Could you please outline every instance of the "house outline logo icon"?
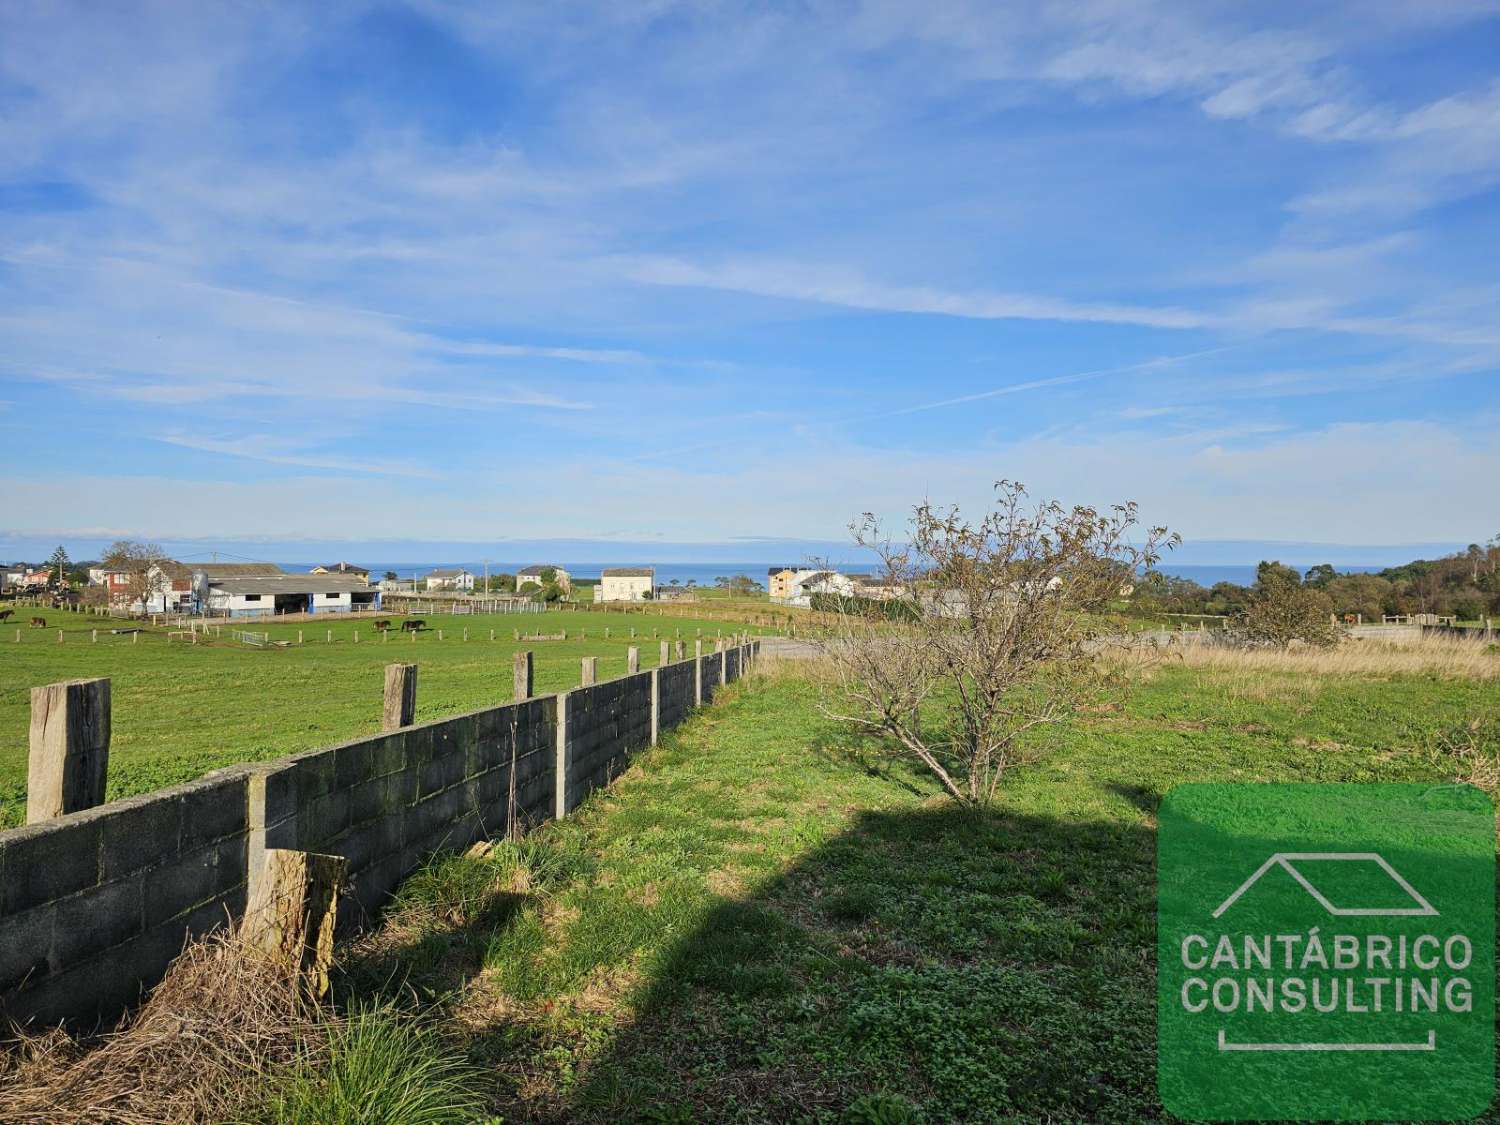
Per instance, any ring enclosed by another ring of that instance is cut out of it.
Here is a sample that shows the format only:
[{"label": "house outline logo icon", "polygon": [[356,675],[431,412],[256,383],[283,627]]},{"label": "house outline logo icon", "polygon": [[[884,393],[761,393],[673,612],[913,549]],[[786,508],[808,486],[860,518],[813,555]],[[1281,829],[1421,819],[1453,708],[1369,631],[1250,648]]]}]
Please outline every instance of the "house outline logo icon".
[{"label": "house outline logo icon", "polygon": [[[1211,913],[1216,920],[1227,911],[1266,874],[1274,867],[1282,868],[1321,906],[1332,916],[1389,917],[1437,916],[1440,912],[1423,896],[1387,861],[1377,852],[1277,852],[1272,855]],[[1415,905],[1408,907],[1392,907],[1370,908],[1336,906],[1295,866],[1295,862],[1310,862],[1315,861],[1340,861],[1375,863],[1411,898]]]}]

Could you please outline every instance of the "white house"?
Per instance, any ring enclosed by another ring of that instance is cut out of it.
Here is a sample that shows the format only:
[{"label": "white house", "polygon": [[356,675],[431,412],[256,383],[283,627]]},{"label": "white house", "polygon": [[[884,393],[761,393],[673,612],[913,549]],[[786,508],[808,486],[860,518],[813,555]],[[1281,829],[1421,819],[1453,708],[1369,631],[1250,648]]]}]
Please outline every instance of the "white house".
[{"label": "white house", "polygon": [[439,568],[429,572],[426,578],[426,587],[428,591],[445,590],[472,591],[475,584],[474,575],[466,570],[458,568]]},{"label": "white house", "polygon": [[821,568],[809,567],[780,566],[768,568],[767,588],[769,599],[775,602],[786,602],[799,592],[795,589],[799,583],[813,576],[824,572]]},{"label": "white house", "polygon": [[601,571],[601,581],[595,589],[595,600],[601,602],[636,602],[650,600],[654,585],[654,568],[646,567],[628,568],[607,568]]},{"label": "white house", "polygon": [[554,572],[553,580],[565,594],[571,592],[571,574],[563,568],[554,564],[537,564],[524,567],[516,572],[516,587],[518,592],[528,585],[540,587],[545,586],[544,571],[549,570]]},{"label": "white house", "polygon": [[856,596],[858,589],[855,580],[849,576],[830,570],[815,570],[789,584],[790,595],[784,599],[787,604],[803,607],[811,606],[812,596],[816,594],[829,594],[845,596]]}]

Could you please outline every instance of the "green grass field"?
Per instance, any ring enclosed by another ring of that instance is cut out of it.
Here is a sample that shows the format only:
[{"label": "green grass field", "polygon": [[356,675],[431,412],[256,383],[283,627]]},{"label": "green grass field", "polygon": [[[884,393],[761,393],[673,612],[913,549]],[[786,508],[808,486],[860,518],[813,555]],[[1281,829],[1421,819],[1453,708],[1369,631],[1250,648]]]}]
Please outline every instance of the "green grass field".
[{"label": "green grass field", "polygon": [[1062,733],[1059,750],[1008,779],[998,808],[984,816],[955,811],[924,775],[851,740],[819,712],[816,687],[796,671],[739,683],[570,818],[483,858],[450,857],[410,880],[382,928],[344,952],[343,1001],[385,998],[428,1011],[476,1095],[505,1121],[773,1122],[1038,1121],[1140,1122],[1164,1116],[1155,1092],[1154,872],[1155,808],[1171,785],[1192,780],[1448,781],[1463,770],[1443,747],[1445,737],[1476,718],[1489,733],[1500,729],[1500,689],[1492,682],[1413,675],[1334,676],[1163,666],[1120,707],[1087,714]]},{"label": "green grass field", "polygon": [[[739,627],[727,621],[646,615],[555,611],[537,615],[423,615],[432,629],[415,637],[392,634],[383,643],[369,622],[330,616],[299,624],[264,624],[238,619],[232,627],[269,632],[274,640],[295,641],[301,629],[302,646],[255,649],[230,639],[228,623],[221,639],[194,644],[168,640],[166,628],[151,629],[136,642],[108,631],[132,623],[20,606],[12,620],[0,624],[0,828],[23,821],[31,687],[65,679],[106,676],[112,679],[113,723],[108,792],[110,800],[194,778],[213,768],[276,757],[377,731],[385,664],[402,660],[419,664],[418,718],[429,719],[509,701],[512,696],[512,655],[522,648],[535,652],[535,688],[540,694],[578,686],[582,656],[598,656],[600,679],[625,674],[628,646],[639,645],[643,669],[658,665],[660,638],[684,638],[689,655],[699,634],[710,639]],[[517,627],[523,634],[568,632],[568,641],[514,642]],[[50,628],[37,631],[26,626],[33,613],[46,617]]]}]

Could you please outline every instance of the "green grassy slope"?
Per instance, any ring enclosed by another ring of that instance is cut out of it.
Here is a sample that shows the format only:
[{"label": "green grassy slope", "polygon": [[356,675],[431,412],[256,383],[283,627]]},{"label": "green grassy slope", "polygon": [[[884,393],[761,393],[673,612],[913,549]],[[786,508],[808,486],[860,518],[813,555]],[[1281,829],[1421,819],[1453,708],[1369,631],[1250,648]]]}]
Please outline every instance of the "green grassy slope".
[{"label": "green grassy slope", "polygon": [[[110,800],[197,777],[208,769],[280,756],[377,731],[385,664],[402,660],[419,664],[418,718],[429,719],[509,701],[512,695],[512,655],[522,648],[535,652],[535,688],[540,694],[575,687],[580,681],[580,657],[598,656],[600,679],[625,674],[627,647],[640,646],[643,669],[659,663],[659,642],[651,637],[684,638],[690,654],[698,634],[711,639],[739,626],[722,621],[581,612],[476,616],[424,615],[432,629],[415,638],[392,634],[383,644],[367,620],[341,620],[335,615],[296,625],[235,621],[234,627],[269,632],[274,639],[295,641],[300,629],[305,643],[301,647],[255,649],[230,640],[226,623],[223,639],[208,643],[168,642],[166,628],[149,630],[138,642],[108,632],[131,623],[20,606],[14,619],[0,624],[0,828],[23,820],[31,687],[64,679],[105,676],[112,679],[113,724],[108,793]],[[568,641],[516,643],[512,635],[518,627],[523,634],[568,632]],[[34,613],[47,617],[49,629],[33,630],[26,624]]]},{"label": "green grassy slope", "polygon": [[793,1121],[1018,1120],[1145,1121],[1163,1115],[1154,1091],[1154,807],[1171,784],[1202,779],[1404,780],[1452,777],[1453,765],[1432,750],[1442,732],[1478,714],[1500,722],[1500,695],[1492,684],[1424,679],[1228,676],[1178,667],[1162,669],[1122,709],[1085,716],[1043,763],[1017,771],[993,814],[957,813],[919,772],[882,761],[822,718],[813,686],[797,678],[741,683],[562,824],[551,824],[484,859],[453,857],[411,880],[386,926],[347,953],[344,997],[385,993],[436,1005],[454,1047],[483,1069],[485,1093],[504,1120]]}]

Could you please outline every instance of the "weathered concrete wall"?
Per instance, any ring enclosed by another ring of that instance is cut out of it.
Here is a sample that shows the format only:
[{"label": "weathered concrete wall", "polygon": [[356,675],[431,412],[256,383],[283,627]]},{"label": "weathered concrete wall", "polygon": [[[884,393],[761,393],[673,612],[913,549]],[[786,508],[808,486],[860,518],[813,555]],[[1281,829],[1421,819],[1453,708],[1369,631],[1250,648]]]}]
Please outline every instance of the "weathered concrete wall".
[{"label": "weathered concrete wall", "polygon": [[155,982],[189,936],[201,935],[243,911],[248,871],[247,768],[219,771],[190,783],[0,833],[0,1013],[14,1020],[50,1023],[66,1017],[86,1021],[113,1014],[139,997],[141,987]]},{"label": "weathered concrete wall", "polygon": [[285,848],[341,855],[349,860],[349,893],[341,904],[341,921],[347,922],[377,909],[396,885],[435,851],[463,848],[482,836],[501,836],[508,828],[512,759],[516,770],[516,819],[523,828],[551,816],[557,698],[550,696],[418,725],[326,749],[309,752],[253,770],[250,786],[250,822],[256,833],[249,864],[258,871],[262,848]]},{"label": "weathered concrete wall", "polygon": [[[350,889],[341,906],[341,924],[362,921],[381,906],[401,880],[434,853],[533,825],[577,806],[591,790],[608,783],[651,738],[651,673],[641,673],[555,696],[545,696],[414,726],[257,765],[218,771],[191,783],[0,833],[0,1021],[91,1020],[116,1014],[158,980],[186,940],[239,917],[266,848],[286,848],[341,855],[349,860]],[[681,723],[695,707],[695,661],[690,659],[658,668],[657,724],[662,733]],[[712,699],[725,653],[703,657],[703,702]],[[744,658],[735,651],[727,667],[737,677]],[[565,718],[563,739],[558,738],[559,706]]]},{"label": "weathered concrete wall", "polygon": [[722,666],[724,655],[723,651],[703,656],[701,663],[701,704],[706,705],[711,702],[720,685]]},{"label": "weathered concrete wall", "polygon": [[565,813],[574,810],[590,792],[607,784],[628,765],[629,756],[650,744],[651,723],[650,704],[650,673],[639,673],[566,693],[562,700],[566,715],[565,760],[562,807]]},{"label": "weathered concrete wall", "polygon": [[663,734],[683,721],[695,706],[694,660],[688,660],[662,666],[658,672],[658,730]]}]

